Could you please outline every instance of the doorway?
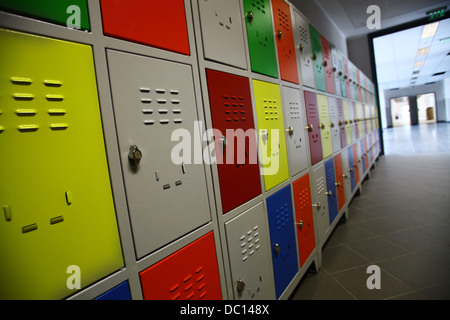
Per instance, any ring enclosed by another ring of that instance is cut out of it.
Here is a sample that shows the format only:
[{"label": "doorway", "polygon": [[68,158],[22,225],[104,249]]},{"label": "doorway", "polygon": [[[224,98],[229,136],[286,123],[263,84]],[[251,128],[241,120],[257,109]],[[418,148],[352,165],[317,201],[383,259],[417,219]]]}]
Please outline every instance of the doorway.
[{"label": "doorway", "polygon": [[437,123],[436,110],[436,106],[435,93],[426,93],[428,94],[424,94],[418,95],[416,97],[418,113],[419,123],[420,124]]},{"label": "doorway", "polygon": [[392,123],[394,127],[402,126],[411,124],[410,115],[410,110],[409,99],[407,96],[403,97],[394,98],[390,100],[392,120]]}]

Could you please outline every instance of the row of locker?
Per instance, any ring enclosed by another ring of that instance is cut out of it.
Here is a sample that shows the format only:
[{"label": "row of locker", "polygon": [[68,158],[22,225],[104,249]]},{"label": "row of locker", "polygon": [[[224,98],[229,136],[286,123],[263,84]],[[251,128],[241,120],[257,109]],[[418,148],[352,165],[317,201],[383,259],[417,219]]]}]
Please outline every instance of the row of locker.
[{"label": "row of locker", "polygon": [[[205,59],[248,70],[244,40],[242,17],[245,17],[251,71],[297,84],[302,80],[302,85],[332,94],[374,105],[374,87],[365,75],[357,68],[331,43],[322,35],[298,12],[283,0],[244,0],[241,8],[241,0],[220,1],[200,0],[198,4]],[[100,0],[104,35],[126,40],[186,55],[190,54],[189,38],[184,0],[175,0],[170,2],[137,0],[127,1],[114,1]],[[0,5],[2,9],[63,25],[67,24],[67,8],[74,6],[79,7],[79,29],[90,30],[87,0],[61,1],[56,4],[50,0],[41,1],[40,6],[33,5],[31,0],[24,1],[4,0]],[[158,30],[158,32],[147,32],[147,30]]]},{"label": "row of locker", "polygon": [[[246,300],[255,299],[277,299],[281,296],[319,244],[324,242],[331,226],[355,191],[360,180],[369,171],[379,147],[374,133],[343,150],[309,173],[302,176],[266,199],[265,203],[259,203],[230,220],[225,225],[233,287],[233,298]],[[168,300],[185,299],[204,299],[217,300],[222,299],[217,263],[214,252],[214,234],[211,232],[140,273],[144,299]],[[131,299],[126,282],[97,298],[99,299]],[[368,140],[370,148],[366,149]]]},{"label": "row of locker", "polygon": [[[83,288],[125,267],[106,156],[92,48],[87,45],[9,30],[0,29],[0,41],[8,46],[0,54],[2,72],[5,76],[0,84],[0,141],[3,149],[17,156],[0,158],[2,186],[0,200],[5,218],[0,221],[1,261],[8,261],[0,267],[1,298],[62,298],[74,293],[66,287],[67,266],[76,263],[83,271]],[[213,220],[205,166],[171,162],[171,134],[178,129],[188,130],[196,140],[194,124],[199,114],[192,65],[149,57],[108,48],[105,54],[127,202],[136,260],[142,259]],[[222,130],[259,128],[259,144],[264,163],[279,162],[277,174],[269,174],[263,165],[264,180],[260,179],[260,163],[250,164],[251,144],[246,146],[244,163],[218,165],[220,198],[216,198],[219,213],[224,215],[301,173],[309,175],[309,169],[321,161],[347,155],[344,149],[349,150],[349,170],[358,162],[351,143],[373,160],[376,156],[367,150],[366,145],[375,146],[376,114],[373,104],[340,98],[330,92],[319,93],[305,83],[303,89],[208,69],[206,73],[209,103],[213,127]],[[170,298],[219,298],[222,279],[218,276],[215,244],[217,235],[212,231],[182,250],[188,256],[208,252],[205,264],[216,267],[202,271],[203,264],[188,266],[192,271],[169,288]],[[152,38],[155,33],[142,32],[148,25],[126,31],[129,24],[117,26],[119,12],[125,12],[125,20],[141,15],[143,2],[136,0],[129,7],[120,2],[102,1],[104,34],[188,55],[189,44],[162,32],[161,44]],[[246,64],[241,66],[222,60],[233,55],[226,54],[220,59],[217,50],[208,54],[208,48],[217,47],[207,40],[206,31],[210,23],[230,35],[230,43],[243,36],[240,1],[199,1],[205,59],[246,69]],[[251,230],[235,231],[233,225],[241,225],[240,213],[225,221],[230,234],[239,233],[239,245],[250,254],[235,258],[231,239],[224,247],[232,261],[251,260],[261,242],[266,242],[260,258],[249,269],[271,260],[270,223],[265,222],[271,201],[268,199],[249,211],[258,213],[246,215],[255,229],[241,241],[242,236]],[[278,280],[276,262],[251,280],[236,279],[247,290],[236,290],[234,298],[257,297],[264,286],[264,297],[279,297],[295,273],[292,261],[285,280]],[[166,288],[154,283],[159,279],[177,278],[167,265],[184,255],[178,254],[140,273],[144,298],[157,299]],[[244,1],[244,7],[251,5],[267,19],[271,19],[270,6],[290,28],[290,7],[283,1]],[[25,12],[36,7],[6,0],[2,5],[3,9],[55,22],[52,17],[43,17],[61,11]],[[292,190],[284,191],[284,204],[278,206],[279,225],[292,225],[293,210],[285,195],[296,190],[292,182]],[[304,259],[298,257],[292,236],[277,261]],[[170,7],[179,22],[186,27],[185,1],[175,1]],[[272,150],[272,129],[280,132],[278,150]],[[225,147],[219,136],[216,149],[225,157],[232,146]],[[264,74],[252,62],[261,58],[250,52],[251,71]],[[315,223],[306,224],[307,216],[302,222],[310,237]],[[161,4],[157,15],[168,11],[168,4]],[[349,180],[351,186],[357,186],[357,172]],[[324,211],[326,206],[322,205],[322,218],[336,215]],[[256,26],[256,20],[247,21],[247,30]],[[127,291],[127,282],[112,292]],[[175,50],[172,42],[186,46]],[[77,1],[80,7],[85,9],[86,1]],[[137,23],[150,23],[148,17]],[[312,246],[304,241],[297,246]],[[89,31],[89,19],[83,28]],[[278,53],[280,70],[283,62]],[[202,278],[209,279],[207,288]],[[331,131],[339,128],[339,136]],[[242,50],[246,47],[242,43],[237,46]],[[208,17],[217,20],[205,22]]]}]

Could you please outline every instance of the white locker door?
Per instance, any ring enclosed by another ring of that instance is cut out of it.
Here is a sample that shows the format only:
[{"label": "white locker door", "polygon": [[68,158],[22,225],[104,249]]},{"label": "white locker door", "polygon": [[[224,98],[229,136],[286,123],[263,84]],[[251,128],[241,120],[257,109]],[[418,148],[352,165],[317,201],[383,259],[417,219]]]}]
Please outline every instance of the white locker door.
[{"label": "white locker door", "polygon": [[336,47],[333,45],[331,45],[332,62],[333,66],[333,73],[335,85],[335,94],[339,96],[343,95],[342,94],[341,87],[341,78],[339,74],[339,68],[340,70],[339,63],[339,54],[340,54]]},{"label": "white locker door", "polygon": [[227,222],[225,225],[229,258],[231,269],[232,285],[233,289],[234,299],[241,300],[248,300],[252,299],[261,300],[272,300],[276,299],[271,253],[270,237],[267,226],[267,214],[262,202],[253,207]]},{"label": "white locker door", "polygon": [[294,10],[294,37],[295,45],[297,52],[298,66],[299,64],[301,75],[301,84],[302,84],[311,88],[315,88],[314,67],[312,56],[312,51],[309,28],[309,22],[300,14]]},{"label": "white locker door", "polygon": [[338,110],[337,99],[329,96],[328,99],[329,115],[330,119],[331,137],[332,137],[333,153],[334,153],[338,152],[341,148],[340,134],[339,119]]},{"label": "white locker door", "polygon": [[286,131],[286,137],[289,153],[289,157],[290,175],[293,176],[306,169],[308,165],[309,154],[309,150],[307,142],[307,137],[305,137],[305,131],[304,129],[306,125],[305,121],[306,113],[300,90],[287,87],[283,87],[283,107],[285,115],[284,115]]},{"label": "white locker door", "polygon": [[352,192],[351,183],[351,178],[349,169],[349,158],[347,148],[342,150],[341,154],[342,160],[343,174],[345,190],[345,196],[348,202],[348,199],[351,199]]},{"label": "white locker door", "polygon": [[313,204],[313,208],[315,220],[315,224],[317,225],[317,235],[318,239],[317,243],[321,243],[323,240],[330,226],[327,194],[325,170],[324,165],[321,165],[313,171],[312,189]]},{"label": "white locker door", "polygon": [[199,164],[173,163],[172,151],[184,138],[171,142],[172,134],[178,129],[189,133],[193,143],[200,143],[200,137],[194,134],[194,123],[197,119],[197,103],[195,99],[192,70],[190,66],[116,51],[108,50],[107,54],[112,92],[112,97],[128,206],[137,255],[138,259],[154,251],[210,221],[210,214],[204,166]]},{"label": "white locker door", "polygon": [[199,0],[199,5],[201,28],[204,52],[205,59],[211,60],[230,65],[243,69],[247,69],[244,39],[244,31],[241,17],[240,0]]}]

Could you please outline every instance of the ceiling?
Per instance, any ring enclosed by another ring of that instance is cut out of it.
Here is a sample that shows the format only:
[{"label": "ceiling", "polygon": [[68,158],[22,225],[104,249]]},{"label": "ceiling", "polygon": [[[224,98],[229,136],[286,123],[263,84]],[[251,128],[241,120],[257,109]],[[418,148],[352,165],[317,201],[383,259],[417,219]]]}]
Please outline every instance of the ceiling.
[{"label": "ceiling", "polygon": [[[374,39],[374,46],[377,69],[378,84],[380,89],[392,89],[408,87],[434,82],[450,76],[450,19],[440,21],[434,36],[422,38],[423,26],[414,28]],[[398,26],[409,22],[425,18],[427,11],[441,7],[446,6],[450,9],[450,1],[434,0],[314,0],[318,5],[348,39],[359,37],[379,30],[372,30],[367,27],[367,19],[372,15],[366,11],[370,5],[376,5],[380,7],[381,15],[381,29],[386,29],[394,26]],[[419,49],[429,47],[428,52],[424,49],[423,55],[418,55]],[[442,72],[446,72],[440,75],[434,75]]]}]

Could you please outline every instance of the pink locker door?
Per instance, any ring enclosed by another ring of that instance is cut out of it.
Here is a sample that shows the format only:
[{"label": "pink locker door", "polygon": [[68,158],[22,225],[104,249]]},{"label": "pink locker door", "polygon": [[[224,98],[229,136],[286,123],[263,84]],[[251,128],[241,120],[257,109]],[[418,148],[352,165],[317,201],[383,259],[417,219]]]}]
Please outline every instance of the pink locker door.
[{"label": "pink locker door", "polygon": [[307,127],[310,145],[311,165],[314,165],[319,162],[323,159],[321,138],[320,131],[320,119],[317,105],[317,101],[316,94],[312,92],[308,91],[304,91],[305,104],[306,108],[307,118]]},{"label": "pink locker door", "polygon": [[323,63],[325,74],[326,85],[326,89],[328,93],[335,94],[335,88],[334,77],[332,61],[330,45],[327,39],[325,38],[321,35],[322,52],[323,58]]}]

